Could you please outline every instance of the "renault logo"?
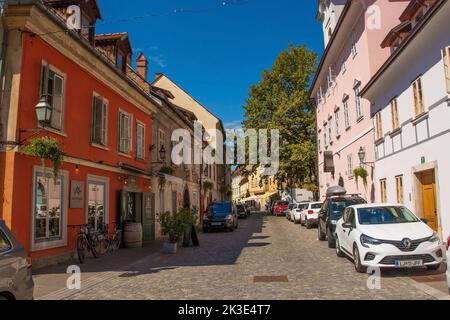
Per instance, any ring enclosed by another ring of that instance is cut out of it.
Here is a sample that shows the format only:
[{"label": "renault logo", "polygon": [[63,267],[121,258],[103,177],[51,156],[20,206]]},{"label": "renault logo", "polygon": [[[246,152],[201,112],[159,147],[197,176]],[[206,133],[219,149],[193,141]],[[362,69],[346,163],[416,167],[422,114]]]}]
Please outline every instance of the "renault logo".
[{"label": "renault logo", "polygon": [[403,246],[407,249],[410,249],[412,246],[412,241],[410,239],[406,238],[407,239],[403,239],[402,242]]}]

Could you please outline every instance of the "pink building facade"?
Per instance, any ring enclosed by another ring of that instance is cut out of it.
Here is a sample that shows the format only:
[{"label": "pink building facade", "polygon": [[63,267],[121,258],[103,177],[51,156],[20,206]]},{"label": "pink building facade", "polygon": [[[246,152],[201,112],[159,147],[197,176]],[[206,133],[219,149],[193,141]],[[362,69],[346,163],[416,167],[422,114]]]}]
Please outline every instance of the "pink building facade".
[{"label": "pink building facade", "polygon": [[[374,143],[374,133],[370,102],[362,98],[360,92],[379,68],[390,55],[390,49],[381,49],[380,44],[387,32],[399,23],[398,17],[410,1],[371,0],[361,1],[320,0],[318,18],[323,24],[325,44],[326,48],[310,91],[310,97],[317,100],[317,124],[320,197],[324,198],[328,187],[339,185],[344,186],[349,194],[359,194],[369,202],[375,201],[374,165],[375,158]],[[368,173],[367,184],[361,179],[355,178],[353,172],[357,167],[364,167]],[[365,153],[365,162],[361,163],[359,154],[361,150]]]}]

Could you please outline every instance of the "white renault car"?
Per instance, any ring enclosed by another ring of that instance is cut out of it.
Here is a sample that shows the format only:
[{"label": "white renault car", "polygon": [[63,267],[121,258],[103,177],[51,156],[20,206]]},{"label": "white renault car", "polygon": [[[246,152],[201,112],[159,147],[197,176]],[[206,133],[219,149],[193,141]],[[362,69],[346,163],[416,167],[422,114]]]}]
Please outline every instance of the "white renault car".
[{"label": "white renault car", "polygon": [[310,229],[318,224],[318,221],[319,213],[321,209],[323,203],[321,202],[313,202],[309,204],[301,211],[301,215],[300,220],[302,226],[306,226],[308,230],[309,229]]},{"label": "white renault car", "polygon": [[338,221],[336,229],[336,251],[338,256],[342,257],[346,255],[354,260],[355,268],[358,272],[365,273],[368,267],[389,268],[405,268],[425,266],[429,269],[434,270],[438,269],[443,261],[443,253],[439,236],[429,227],[408,209],[404,205],[392,204],[366,204],[351,206],[346,208],[342,219]]}]

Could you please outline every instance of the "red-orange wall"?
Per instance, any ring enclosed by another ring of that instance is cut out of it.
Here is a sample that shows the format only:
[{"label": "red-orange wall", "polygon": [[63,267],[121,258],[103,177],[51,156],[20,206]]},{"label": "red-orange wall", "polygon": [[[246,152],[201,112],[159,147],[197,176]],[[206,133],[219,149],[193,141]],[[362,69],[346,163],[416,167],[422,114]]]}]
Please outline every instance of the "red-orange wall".
[{"label": "red-orange wall", "polygon": [[[21,78],[19,114],[17,128],[36,128],[37,121],[34,108],[39,99],[41,65],[43,60],[66,74],[64,118],[64,129],[66,137],[45,132],[45,136],[52,136],[63,142],[63,151],[69,156],[89,160],[96,163],[101,161],[105,164],[117,167],[119,162],[124,162],[148,171],[150,167],[151,126],[152,122],[150,117],[117,94],[111,89],[50,46],[38,37],[31,37],[24,32],[23,37],[24,54]],[[41,165],[41,160],[20,154],[16,154],[13,162],[5,168],[13,171],[14,181],[7,181],[5,189],[12,188],[12,198],[3,200],[10,203],[11,213],[3,212],[5,217],[11,217],[9,225],[28,251],[31,245],[31,237],[33,174],[33,165]],[[124,182],[117,179],[122,175],[108,171],[81,166],[77,171],[74,164],[64,163],[62,170],[69,170],[69,189],[71,180],[85,181],[88,174],[108,177],[110,181],[109,188],[109,212],[110,224],[116,221],[118,206],[118,193],[124,186]],[[109,152],[90,145],[92,100],[94,91],[103,96],[109,101],[108,117],[108,142]],[[131,158],[118,155],[118,108],[133,114],[133,145]],[[146,161],[135,160],[135,150],[136,138],[135,131],[136,119],[146,124]],[[76,230],[68,229],[68,247],[47,250],[32,253],[33,259],[54,255],[73,250],[75,246],[75,238]],[[85,223],[86,215],[86,209],[68,209],[68,225]],[[144,191],[149,191],[149,180],[139,178],[136,183]],[[84,187],[86,196],[86,183]]]}]

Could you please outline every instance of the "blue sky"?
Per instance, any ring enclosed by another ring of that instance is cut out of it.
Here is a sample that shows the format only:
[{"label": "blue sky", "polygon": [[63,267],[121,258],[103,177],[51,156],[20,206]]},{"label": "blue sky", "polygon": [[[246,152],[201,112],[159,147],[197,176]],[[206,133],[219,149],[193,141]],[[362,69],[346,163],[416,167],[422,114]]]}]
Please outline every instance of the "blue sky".
[{"label": "blue sky", "polygon": [[[98,24],[97,33],[129,31],[135,53],[144,52],[150,60],[150,78],[154,77],[154,72],[163,72],[179,84],[223,120],[227,127],[232,127],[242,121],[244,112],[242,108],[248,95],[250,85],[258,83],[261,79],[261,74],[264,69],[269,69],[280,52],[287,47],[290,42],[297,44],[305,44],[319,53],[323,52],[323,40],[320,22],[316,21],[317,0],[167,0],[99,0],[104,20]],[[223,5],[224,1],[236,3]]]}]

